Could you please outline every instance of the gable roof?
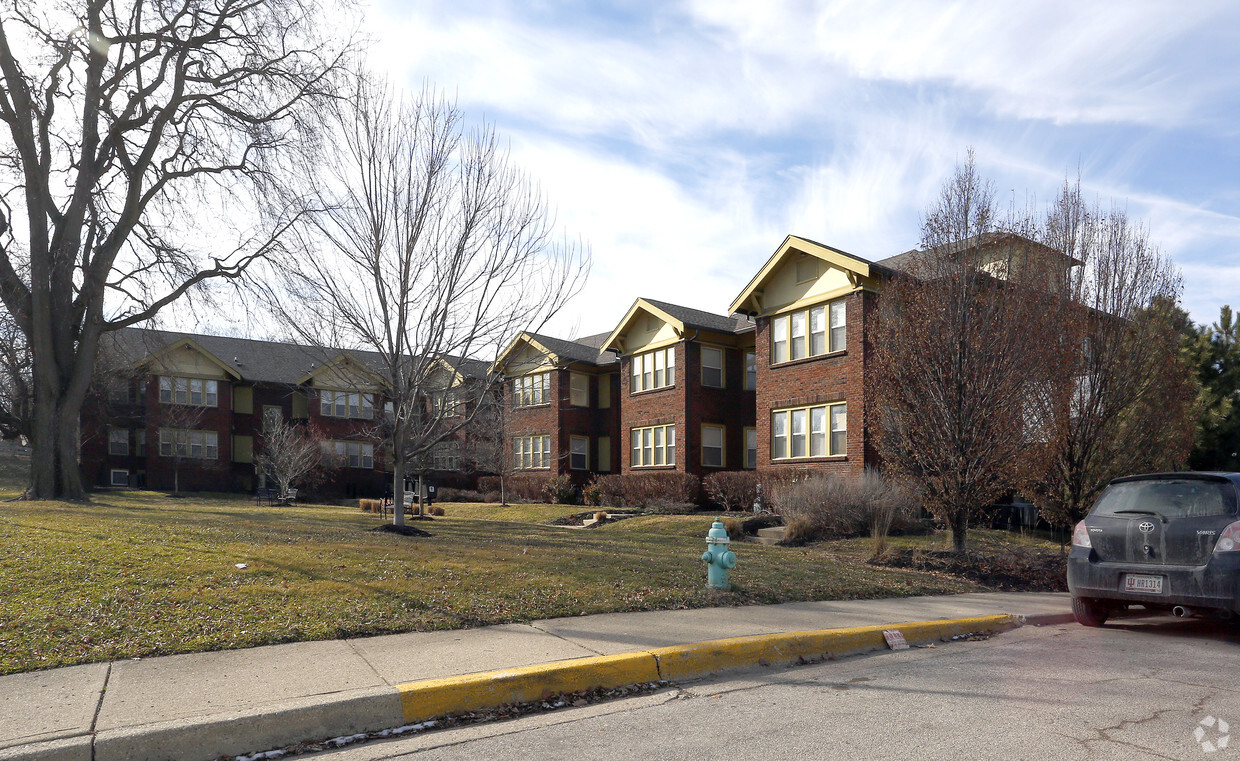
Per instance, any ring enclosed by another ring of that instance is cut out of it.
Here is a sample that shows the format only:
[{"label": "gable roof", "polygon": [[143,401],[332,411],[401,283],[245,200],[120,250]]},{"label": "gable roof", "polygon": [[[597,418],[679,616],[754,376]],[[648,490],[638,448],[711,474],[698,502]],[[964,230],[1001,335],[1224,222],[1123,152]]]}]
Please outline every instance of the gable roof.
[{"label": "gable roof", "polygon": [[526,331],[517,335],[500,354],[494,366],[502,365],[506,357],[523,343],[528,344],[547,355],[554,363],[581,363],[601,367],[617,364],[619,360],[612,352],[602,350],[601,346],[609,334],[597,334],[573,340],[568,340]]},{"label": "gable roof", "polygon": [[755,323],[746,316],[740,315],[727,316],[708,312],[652,299],[638,298],[630,308],[614,330],[607,337],[603,345],[605,349],[620,348],[616,345],[619,338],[638,313],[644,311],[661,319],[672,326],[682,336],[687,329],[704,330],[720,333],[733,334],[743,334],[755,330]]},{"label": "gable roof", "polygon": [[763,266],[734,300],[728,310],[733,313],[744,312],[755,313],[759,311],[745,305],[755,294],[762,289],[776,270],[780,268],[789,257],[799,253],[813,256],[859,277],[871,277],[888,273],[889,268],[880,264],[809,239],[793,235],[788,235]]},{"label": "gable roof", "polygon": [[[1031,244],[1053,255],[1064,256],[1061,252],[1025,237],[1012,233],[990,232],[969,237],[956,243],[942,245],[929,249],[914,249],[880,260],[877,264],[894,271],[906,272],[910,270],[922,256],[937,254],[946,254],[973,247],[982,248],[1001,244],[1005,241],[1019,239],[1026,245]],[[1070,260],[1070,266],[1077,266],[1084,263],[1073,257],[1064,257]]]},{"label": "gable roof", "polygon": [[[215,361],[228,373],[244,381],[292,385],[297,385],[313,370],[346,354],[367,369],[379,373],[381,366],[380,355],[375,352],[316,347],[290,343],[130,327],[104,335],[113,342],[111,348],[129,365],[143,365],[150,357],[186,341]],[[444,359],[466,377],[484,377],[490,364],[479,360],[449,356]]]}]

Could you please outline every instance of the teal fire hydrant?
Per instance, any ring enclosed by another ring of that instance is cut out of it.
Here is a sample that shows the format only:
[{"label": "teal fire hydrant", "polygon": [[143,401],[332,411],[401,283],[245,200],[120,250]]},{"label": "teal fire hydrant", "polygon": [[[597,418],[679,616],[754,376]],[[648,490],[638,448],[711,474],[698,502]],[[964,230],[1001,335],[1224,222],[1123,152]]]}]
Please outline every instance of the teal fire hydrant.
[{"label": "teal fire hydrant", "polygon": [[702,561],[708,564],[708,587],[725,591],[730,590],[729,575],[729,570],[737,564],[737,556],[729,550],[730,540],[721,519],[717,518],[713,524],[706,538],[708,549],[701,556]]}]

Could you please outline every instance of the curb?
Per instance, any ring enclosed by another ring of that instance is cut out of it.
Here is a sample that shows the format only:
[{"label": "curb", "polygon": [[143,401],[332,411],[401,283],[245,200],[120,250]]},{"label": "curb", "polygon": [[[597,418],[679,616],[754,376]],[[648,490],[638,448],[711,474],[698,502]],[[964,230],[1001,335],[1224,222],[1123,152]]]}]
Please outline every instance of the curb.
[{"label": "curb", "polygon": [[886,648],[883,631],[899,629],[911,646],[970,634],[997,633],[1023,626],[1071,622],[1071,613],[1027,616],[998,615],[895,624],[762,635],[715,640],[613,655],[581,658],[545,664],[324,695],[285,702],[260,712],[219,714],[102,731],[96,733],[0,749],[0,761],[161,761],[172,757],[181,761],[205,761],[326,738],[373,732],[439,717],[546,699],[557,694],[672,680],[686,680],[728,670],[826,660]]},{"label": "curb", "polygon": [[1075,622],[1075,617],[1071,612],[1065,613],[1022,615],[1015,615],[1014,618],[1018,621],[1021,626],[1046,626],[1066,624]]},{"label": "curb", "polygon": [[646,682],[689,679],[726,670],[756,666],[784,665],[809,660],[834,658],[886,647],[883,630],[900,629],[909,644],[919,644],[969,633],[998,633],[1021,625],[1012,615],[999,615],[886,625],[750,636],[694,643],[618,655],[578,659],[531,667],[409,683],[398,685],[405,722],[418,722],[449,714],[495,708],[511,703],[545,699],[555,694],[593,688],[610,688]]}]

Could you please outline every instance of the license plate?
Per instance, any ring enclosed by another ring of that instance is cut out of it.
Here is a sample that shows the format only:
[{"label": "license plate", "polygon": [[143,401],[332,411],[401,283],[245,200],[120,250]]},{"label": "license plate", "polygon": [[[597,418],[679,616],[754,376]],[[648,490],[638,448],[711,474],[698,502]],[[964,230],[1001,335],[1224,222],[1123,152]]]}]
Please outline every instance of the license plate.
[{"label": "license plate", "polygon": [[1163,577],[1151,575],[1131,574],[1125,575],[1124,591],[1129,592],[1160,594],[1163,589]]}]

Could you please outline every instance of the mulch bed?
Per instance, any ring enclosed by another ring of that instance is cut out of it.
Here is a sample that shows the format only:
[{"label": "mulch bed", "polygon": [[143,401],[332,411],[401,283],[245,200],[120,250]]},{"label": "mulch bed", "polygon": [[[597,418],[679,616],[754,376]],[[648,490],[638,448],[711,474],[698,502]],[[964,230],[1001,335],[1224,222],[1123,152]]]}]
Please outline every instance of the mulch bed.
[{"label": "mulch bed", "polygon": [[424,530],[409,525],[397,526],[391,523],[386,523],[375,527],[369,531],[375,531],[395,533],[404,536],[427,537],[433,536]]},{"label": "mulch bed", "polygon": [[605,520],[592,524],[586,528],[591,528],[626,518],[636,517],[636,513],[624,513],[608,511],[601,509],[592,510],[561,517],[549,521],[547,525],[564,526],[584,526],[586,520],[591,519],[600,511],[607,512],[609,517]]},{"label": "mulch bed", "polygon": [[965,578],[997,591],[1058,592],[1067,591],[1066,576],[1066,556],[1058,552],[992,550],[983,552],[974,551],[958,554],[943,550],[905,549],[892,549],[871,563],[875,565],[944,574]]}]

